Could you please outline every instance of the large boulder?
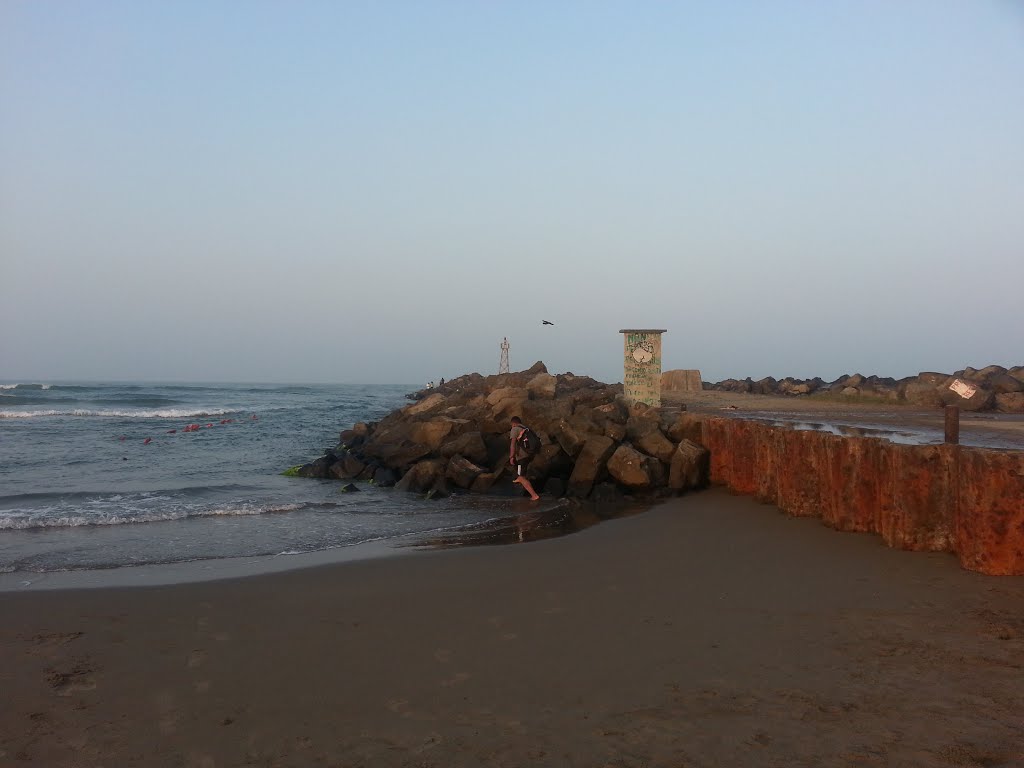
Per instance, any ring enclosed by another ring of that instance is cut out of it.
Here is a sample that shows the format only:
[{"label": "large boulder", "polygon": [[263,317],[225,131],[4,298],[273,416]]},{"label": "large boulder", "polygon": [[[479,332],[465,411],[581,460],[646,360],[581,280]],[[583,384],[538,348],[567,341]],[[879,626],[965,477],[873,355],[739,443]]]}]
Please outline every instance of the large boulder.
[{"label": "large boulder", "polygon": [[437,451],[446,440],[456,426],[466,424],[464,420],[458,421],[444,417],[427,421],[417,422],[411,425],[410,432],[411,441],[427,446],[431,451]]},{"label": "large boulder", "polygon": [[379,467],[375,469],[372,479],[375,484],[380,487],[391,487],[395,485],[399,479],[394,471],[387,467]]},{"label": "large boulder", "polygon": [[938,386],[929,382],[920,380],[911,380],[903,388],[903,397],[908,403],[916,406],[933,408],[942,406],[942,397],[940,396]]},{"label": "large boulder", "polygon": [[528,466],[528,474],[531,479],[543,480],[552,475],[568,476],[573,467],[573,460],[562,448],[558,443],[543,445]]},{"label": "large boulder", "polygon": [[626,444],[622,444],[616,449],[607,462],[608,473],[621,485],[632,490],[648,490],[652,485],[652,474],[649,467],[650,458]]},{"label": "large boulder", "polygon": [[945,383],[949,378],[949,374],[934,372],[920,372],[917,377],[917,380],[923,383],[930,384],[937,387]]},{"label": "large boulder", "polygon": [[488,449],[482,435],[479,431],[464,433],[444,443],[440,449],[440,455],[445,458],[450,458],[458,454],[475,463],[487,463],[489,458]]},{"label": "large boulder", "polygon": [[486,493],[490,491],[495,484],[505,473],[505,469],[500,469],[494,471],[484,472],[478,475],[474,480],[469,490],[475,493]]},{"label": "large boulder", "polygon": [[810,393],[817,388],[816,382],[799,380],[789,377],[787,377],[778,383],[777,390],[779,394],[791,396],[805,395]]},{"label": "large boulder", "polygon": [[435,393],[411,405],[405,407],[402,411],[406,416],[415,416],[427,413],[441,406],[445,401],[445,396],[439,393]]},{"label": "large boulder", "polygon": [[612,399],[611,401],[600,405],[593,406],[592,411],[595,416],[606,421],[624,425],[629,415],[627,407],[621,402],[616,399]]},{"label": "large boulder", "polygon": [[333,454],[328,454],[302,466],[295,473],[300,477],[325,479],[330,476],[329,472],[330,468],[336,461],[336,456]]},{"label": "large boulder", "polygon": [[987,383],[987,388],[991,389],[997,396],[1004,393],[1011,393],[1024,392],[1024,380],[1018,379],[1006,372],[1003,372],[995,374],[988,378]]},{"label": "large boulder", "polygon": [[484,473],[485,469],[477,465],[460,455],[455,455],[449,461],[445,471],[445,478],[460,488],[469,489],[478,476]]},{"label": "large boulder", "polygon": [[995,395],[995,404],[998,411],[1006,413],[1024,413],[1024,392],[1013,392],[1009,393],[1001,393]]},{"label": "large boulder", "polygon": [[339,479],[350,479],[358,477],[366,468],[365,463],[346,451],[340,454],[337,461],[331,465],[329,470],[330,476]]},{"label": "large boulder", "polygon": [[944,405],[955,405],[964,411],[981,411],[990,409],[996,400],[992,391],[975,384],[969,384],[973,391],[968,398],[954,390],[964,384],[964,380],[954,376],[949,378],[939,390],[939,393]]},{"label": "large boulder", "polygon": [[557,378],[549,373],[542,372],[537,374],[527,382],[526,388],[531,398],[543,400],[552,400],[556,397]]},{"label": "large boulder", "polygon": [[382,464],[395,468],[404,468],[430,455],[431,450],[429,446],[409,440],[402,440],[395,442],[379,440],[375,434],[373,439],[364,446],[362,450],[364,456],[376,459]]},{"label": "large boulder", "polygon": [[567,421],[563,419],[559,423],[556,428],[555,435],[555,439],[564,452],[571,457],[578,456],[586,441],[586,434],[582,435],[576,431],[574,427]]},{"label": "large boulder", "polygon": [[666,438],[659,429],[646,434],[635,443],[636,447],[646,454],[654,457],[666,463],[670,462],[676,449],[675,444]]},{"label": "large boulder", "polygon": [[632,410],[626,423],[626,435],[630,441],[637,441],[654,431],[658,431],[660,427],[660,412],[654,408],[648,408],[641,406]]},{"label": "large boulder", "polygon": [[684,439],[677,448],[671,460],[668,481],[668,488],[677,491],[682,491],[702,488],[707,484],[709,476],[710,454],[706,448],[690,440]]},{"label": "large boulder", "polygon": [[494,390],[486,396],[486,401],[489,406],[495,406],[504,400],[511,398],[526,399],[527,395],[521,388],[517,387],[506,386]]},{"label": "large boulder", "polygon": [[663,392],[698,392],[702,390],[702,381],[700,371],[695,369],[678,369],[663,372],[661,376],[661,388]]},{"label": "large boulder", "polygon": [[518,415],[522,418],[523,422],[540,435],[545,435],[553,438],[556,433],[560,421],[571,417],[572,412],[569,402],[565,398],[554,400],[529,400],[522,403]]},{"label": "large boulder", "polygon": [[609,437],[595,435],[588,438],[576,459],[574,467],[568,481],[566,491],[568,495],[584,499],[590,492],[594,484],[605,470],[607,461],[615,449],[615,444]]},{"label": "large boulder", "polygon": [[623,441],[626,436],[626,429],[624,424],[609,421],[605,423],[604,435],[612,439],[617,443]]},{"label": "large boulder", "polygon": [[703,418],[698,415],[686,413],[679,413],[666,430],[666,434],[672,441],[677,443],[685,439],[691,440],[695,442],[700,442],[702,431],[702,424]]},{"label": "large boulder", "polygon": [[402,477],[395,487],[399,490],[417,493],[424,493],[437,485],[438,480],[443,477],[447,462],[441,459],[428,459],[414,464]]},{"label": "large boulder", "polygon": [[491,412],[494,418],[498,420],[506,420],[512,416],[521,415],[525,403],[528,402],[526,390],[516,390],[516,393],[506,397],[500,400],[492,406]]}]

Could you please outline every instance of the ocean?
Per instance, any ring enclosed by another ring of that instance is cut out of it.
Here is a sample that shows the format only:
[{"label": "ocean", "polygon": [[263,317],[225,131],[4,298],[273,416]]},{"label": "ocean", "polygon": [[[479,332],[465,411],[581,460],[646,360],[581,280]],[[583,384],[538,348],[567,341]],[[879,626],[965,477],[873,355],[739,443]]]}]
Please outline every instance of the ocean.
[{"label": "ocean", "polygon": [[340,482],[282,476],[289,467],[310,461],[337,444],[338,432],[358,421],[375,420],[407,402],[404,395],[417,387],[398,385],[296,385],[9,382],[0,384],[0,573],[33,574],[262,556],[277,557],[343,548],[375,541],[403,542],[427,534],[481,524],[509,513],[509,499],[454,498],[432,502],[404,492],[361,484],[361,493],[340,493]]}]

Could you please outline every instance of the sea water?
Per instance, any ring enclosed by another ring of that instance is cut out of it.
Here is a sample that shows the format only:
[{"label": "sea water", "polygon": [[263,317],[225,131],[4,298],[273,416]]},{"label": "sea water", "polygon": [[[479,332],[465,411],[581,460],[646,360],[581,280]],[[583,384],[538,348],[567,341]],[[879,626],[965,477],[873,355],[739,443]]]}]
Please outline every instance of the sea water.
[{"label": "sea water", "polygon": [[284,385],[9,382],[0,384],[0,573],[34,573],[314,552],[374,541],[393,540],[480,523],[506,512],[507,501],[425,500],[417,496],[361,483],[359,493],[342,493],[340,482],[283,476],[287,468],[312,460],[337,443],[339,431],[359,421],[373,421],[406,402],[404,395],[415,387],[399,385]]}]

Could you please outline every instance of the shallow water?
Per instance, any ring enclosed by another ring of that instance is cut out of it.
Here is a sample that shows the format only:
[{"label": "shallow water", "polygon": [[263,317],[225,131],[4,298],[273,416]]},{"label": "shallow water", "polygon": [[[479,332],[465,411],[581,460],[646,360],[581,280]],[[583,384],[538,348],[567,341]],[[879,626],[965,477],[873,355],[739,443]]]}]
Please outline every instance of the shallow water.
[{"label": "shallow water", "polygon": [[33,573],[313,552],[459,527],[507,515],[509,499],[425,501],[416,496],[362,484],[360,493],[341,493],[338,482],[283,477],[285,468],[311,460],[336,443],[338,432],[358,421],[376,420],[403,403],[410,386],[84,383],[9,383],[0,388],[0,571]]}]

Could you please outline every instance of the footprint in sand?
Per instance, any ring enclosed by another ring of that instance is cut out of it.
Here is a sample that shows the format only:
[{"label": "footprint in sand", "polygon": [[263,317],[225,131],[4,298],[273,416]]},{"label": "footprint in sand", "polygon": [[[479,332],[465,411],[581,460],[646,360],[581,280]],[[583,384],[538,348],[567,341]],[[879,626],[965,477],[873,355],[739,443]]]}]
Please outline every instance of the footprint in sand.
[{"label": "footprint in sand", "polygon": [[164,691],[159,694],[156,699],[156,705],[158,716],[158,726],[161,733],[167,735],[174,733],[176,730],[179,714],[176,708],[173,695],[168,691]]},{"label": "footprint in sand", "polygon": [[70,696],[75,693],[94,690],[98,687],[93,676],[94,671],[86,660],[78,660],[70,670],[65,671],[49,668],[46,672],[46,681],[58,696]]},{"label": "footprint in sand", "polygon": [[407,718],[412,717],[412,713],[409,709],[409,702],[404,699],[391,699],[386,702],[385,706],[394,713]]},{"label": "footprint in sand", "polygon": [[191,669],[197,668],[203,665],[207,657],[207,651],[200,649],[194,649],[189,655],[187,662],[187,667]]},{"label": "footprint in sand", "polygon": [[462,683],[471,678],[470,673],[463,672],[459,672],[452,677],[441,681],[441,687],[452,687]]},{"label": "footprint in sand", "polygon": [[545,595],[545,599],[548,605],[542,612],[546,614],[554,614],[563,613],[565,610],[562,604],[561,599],[557,593],[553,592],[547,592]]}]

